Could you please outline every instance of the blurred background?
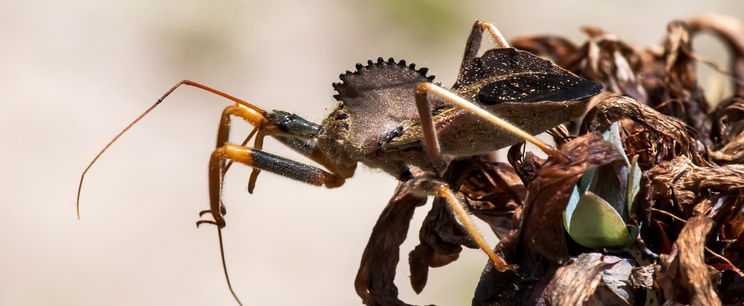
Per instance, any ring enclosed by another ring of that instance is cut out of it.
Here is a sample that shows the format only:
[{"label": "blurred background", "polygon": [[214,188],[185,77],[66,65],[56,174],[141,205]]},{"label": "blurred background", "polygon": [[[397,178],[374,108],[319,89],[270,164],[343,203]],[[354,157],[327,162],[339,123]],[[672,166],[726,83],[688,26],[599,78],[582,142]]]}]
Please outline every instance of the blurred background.
[{"label": "blurred background", "polygon": [[[0,224],[0,305],[233,305],[222,275],[215,231],[210,225],[196,230],[197,212],[208,207],[206,164],[213,147],[219,115],[228,102],[194,88],[182,88],[112,147],[89,173],[82,195],[82,221],[74,220],[75,194],[80,173],[91,158],[109,139],[178,80],[188,78],[223,90],[266,109],[287,110],[319,123],[335,105],[330,84],[344,71],[368,59],[393,56],[428,67],[444,85],[453,83],[466,37],[474,20],[489,20],[498,26],[506,37],[549,31],[582,43],[581,25],[596,25],[640,45],[655,44],[664,36],[667,21],[708,12],[744,17],[743,1],[681,3],[677,1],[434,1],[339,1],[195,1],[29,1],[0,0],[0,141],[0,196],[4,215]],[[330,191],[262,172],[254,195],[247,194],[245,186],[250,169],[236,165],[228,174],[223,198],[228,210],[225,238],[227,258],[235,290],[247,305],[360,305],[352,285],[359,261],[374,223],[397,184],[393,177],[361,166],[344,187]],[[477,250],[465,250],[458,262],[431,271],[427,288],[417,296],[408,285],[407,253],[417,244],[418,227],[428,209],[427,205],[417,212],[402,252],[397,281],[402,300],[415,304],[468,305],[487,257]],[[705,36],[695,42],[700,55],[725,64],[723,47]],[[293,158],[302,158],[269,140],[264,150]],[[249,130],[249,126],[237,123],[232,137],[237,143]]]}]

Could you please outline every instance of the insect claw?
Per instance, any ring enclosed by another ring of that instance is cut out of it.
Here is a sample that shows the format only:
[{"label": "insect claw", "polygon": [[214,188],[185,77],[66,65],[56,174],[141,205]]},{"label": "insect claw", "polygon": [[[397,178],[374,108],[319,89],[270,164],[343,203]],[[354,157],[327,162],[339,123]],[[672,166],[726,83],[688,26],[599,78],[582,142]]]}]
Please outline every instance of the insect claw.
[{"label": "insect claw", "polygon": [[256,184],[257,178],[260,173],[260,170],[258,169],[254,169],[251,173],[248,184],[248,190],[249,194],[253,194],[254,189]]},{"label": "insect claw", "polygon": [[210,210],[203,210],[201,211],[200,211],[198,215],[200,216],[198,217],[202,217],[204,214],[211,213],[213,212]]},{"label": "insect claw", "polygon": [[201,224],[212,224],[217,226],[218,225],[217,222],[209,220],[200,220],[196,222],[196,227],[199,228]]},{"label": "insect claw", "polygon": [[198,228],[199,228],[201,224],[211,224],[216,226],[220,228],[224,228],[225,226],[225,224],[224,219],[220,218],[218,219],[221,221],[204,220],[200,220],[196,222],[197,229]]}]

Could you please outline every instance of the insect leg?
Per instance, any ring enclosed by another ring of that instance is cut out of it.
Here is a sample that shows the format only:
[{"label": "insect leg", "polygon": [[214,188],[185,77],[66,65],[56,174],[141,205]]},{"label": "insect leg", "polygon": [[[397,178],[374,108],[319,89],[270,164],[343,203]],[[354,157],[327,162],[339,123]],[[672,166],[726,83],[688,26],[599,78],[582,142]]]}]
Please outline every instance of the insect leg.
[{"label": "insect leg", "polygon": [[463,67],[471,60],[476,57],[481,45],[483,31],[488,31],[491,36],[499,48],[509,48],[510,46],[508,42],[496,27],[489,22],[481,21],[476,21],[473,26],[471,32],[468,37],[465,47],[463,58],[457,83],[461,82],[462,80]]},{"label": "insect leg", "polygon": [[446,89],[432,83],[423,82],[418,84],[415,90],[415,94],[418,111],[421,117],[423,134],[428,153],[435,164],[441,159],[441,155],[439,143],[431,115],[428,99],[428,94],[431,93],[472,113],[509,132],[535,145],[545,152],[548,156],[564,156],[561,152],[554,149],[525,131],[481,108],[475,104],[457,95]]},{"label": "insect leg", "polygon": [[212,154],[209,165],[209,178],[210,210],[215,220],[202,220],[197,222],[197,226],[204,223],[213,224],[221,228],[225,226],[225,221],[222,215],[223,210],[220,200],[224,172],[223,161],[230,160],[242,163],[249,166],[278,174],[292,179],[319,186],[324,186],[330,188],[339,187],[345,182],[344,178],[339,175],[325,171],[321,169],[248,147],[240,146],[230,144],[226,144],[216,149]]},{"label": "insect leg", "polygon": [[473,26],[466,43],[463,59],[463,64],[476,57],[481,45],[483,31],[488,31],[491,36],[499,48],[509,48],[510,46],[508,42],[496,27],[492,23],[484,21],[476,21]]},{"label": "insect leg", "polygon": [[[426,150],[436,168],[444,164],[444,160],[442,156],[438,137],[434,126],[428,94],[433,94],[469,111],[499,127],[512,133],[534,144],[551,156],[562,155],[562,153],[551,148],[530,134],[506,121],[496,116],[461,97],[433,83],[424,82],[418,84],[415,90],[415,96],[417,107],[419,113]],[[487,244],[480,233],[472,224],[467,214],[462,208],[462,206],[448,187],[441,185],[437,191],[438,196],[444,197],[457,215],[470,235],[487,255],[499,271],[503,271],[509,268],[505,261],[496,255]]]},{"label": "insect leg", "polygon": [[462,205],[453,192],[446,185],[442,184],[437,188],[437,195],[444,198],[458,217],[468,233],[478,245],[487,255],[495,267],[499,272],[503,272],[508,269],[513,269],[503,259],[494,253],[493,249],[490,248],[478,230],[471,221],[467,213],[463,208]]},{"label": "insect leg", "polygon": [[[250,120],[254,125],[258,122],[269,122],[265,118],[266,112],[255,106],[247,102],[225,93],[199,83],[187,80],[182,80],[172,87],[165,93],[152,105],[137,117],[111,139],[97,154],[86,167],[80,177],[76,201],[76,213],[78,220],[80,217],[80,199],[82,188],[86,174],[100,157],[125,133],[148,114],[158,106],[172,93],[178,88],[183,85],[195,87],[218,95],[230,100],[247,109],[246,112],[251,113]],[[217,137],[219,142],[220,136]]]}]

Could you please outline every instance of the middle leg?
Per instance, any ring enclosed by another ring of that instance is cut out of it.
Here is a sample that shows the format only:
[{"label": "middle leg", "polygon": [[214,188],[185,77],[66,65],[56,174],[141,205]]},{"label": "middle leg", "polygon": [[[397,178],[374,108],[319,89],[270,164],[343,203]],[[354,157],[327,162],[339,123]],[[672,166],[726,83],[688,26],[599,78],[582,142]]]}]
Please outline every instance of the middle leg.
[{"label": "middle leg", "polygon": [[[504,120],[479,107],[473,103],[437,85],[430,83],[420,83],[415,90],[416,103],[421,122],[425,148],[436,170],[439,171],[445,164],[436,130],[433,121],[429,99],[429,93],[433,94],[469,111],[508,131],[534,144],[551,156],[564,156],[561,152],[553,149],[532,135]],[[501,257],[497,256],[471,221],[454,194],[447,185],[440,185],[436,191],[438,196],[445,198],[462,223],[468,233],[479,246],[487,255],[498,271],[504,271],[511,268]]]}]

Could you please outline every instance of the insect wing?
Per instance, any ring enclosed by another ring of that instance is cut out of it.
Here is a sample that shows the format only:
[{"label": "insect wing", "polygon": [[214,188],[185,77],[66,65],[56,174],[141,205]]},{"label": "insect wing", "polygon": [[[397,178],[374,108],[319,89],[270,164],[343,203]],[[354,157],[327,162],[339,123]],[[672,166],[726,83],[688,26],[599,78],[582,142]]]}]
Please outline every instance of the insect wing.
[{"label": "insect wing", "polygon": [[531,102],[552,101],[557,102],[564,101],[577,100],[593,96],[602,91],[602,86],[598,83],[581,78],[577,76],[561,74],[544,73],[513,74],[503,79],[497,80],[486,85],[481,88],[478,94],[477,99],[481,104],[490,105],[509,102]]},{"label": "insect wing", "polygon": [[452,88],[464,93],[484,105],[493,105],[501,103],[512,102],[569,101],[586,98],[601,92],[603,86],[599,83],[584,79],[556,65],[550,61],[539,57],[528,52],[510,48],[500,48],[486,51],[482,56],[471,60],[462,67],[461,77]]}]

